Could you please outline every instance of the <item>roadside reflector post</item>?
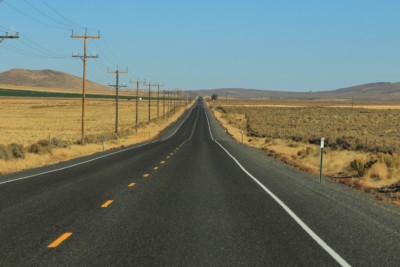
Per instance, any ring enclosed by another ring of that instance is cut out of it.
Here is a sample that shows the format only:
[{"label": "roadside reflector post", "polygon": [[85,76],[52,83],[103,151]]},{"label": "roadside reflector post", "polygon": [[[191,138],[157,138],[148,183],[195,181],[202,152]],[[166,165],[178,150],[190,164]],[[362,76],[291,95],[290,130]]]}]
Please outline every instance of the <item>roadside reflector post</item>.
[{"label": "roadside reflector post", "polygon": [[322,174],[323,162],[323,158],[324,142],[324,138],[321,138],[320,156],[320,172],[319,179],[321,184],[322,178]]},{"label": "roadside reflector post", "polygon": [[243,138],[244,130],[242,130],[241,133],[241,142],[243,145]]}]

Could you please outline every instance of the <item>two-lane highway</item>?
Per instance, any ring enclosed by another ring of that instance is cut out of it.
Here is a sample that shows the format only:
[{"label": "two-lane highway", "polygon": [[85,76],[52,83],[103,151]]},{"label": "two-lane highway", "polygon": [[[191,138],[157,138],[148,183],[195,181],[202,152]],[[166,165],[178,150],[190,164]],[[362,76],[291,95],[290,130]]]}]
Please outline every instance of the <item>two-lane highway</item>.
[{"label": "two-lane highway", "polygon": [[[291,266],[295,265],[306,266],[370,265],[393,266],[400,258],[395,252],[399,249],[398,209],[379,205],[334,184],[318,185],[311,176],[287,167],[263,155],[258,151],[236,144],[226,135],[204,107],[200,99],[177,130],[171,137],[145,145],[118,151],[106,156],[67,168],[23,179],[0,183],[0,266],[139,266],[169,265],[192,266]],[[375,248],[362,248],[373,243]],[[358,204],[350,205],[352,200]]]}]

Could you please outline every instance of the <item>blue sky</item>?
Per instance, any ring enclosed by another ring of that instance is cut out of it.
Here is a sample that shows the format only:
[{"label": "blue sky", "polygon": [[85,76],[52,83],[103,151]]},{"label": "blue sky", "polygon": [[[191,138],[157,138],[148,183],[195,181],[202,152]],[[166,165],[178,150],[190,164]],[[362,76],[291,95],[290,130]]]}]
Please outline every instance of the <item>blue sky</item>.
[{"label": "blue sky", "polygon": [[179,0],[118,0],[112,1],[100,0],[70,1],[50,0],[4,0],[0,4],[0,35],[7,31],[18,31],[21,35],[20,40],[6,40],[0,43],[0,71],[16,68],[41,69],[54,69],[81,76],[82,62],[70,56],[75,52],[81,53],[83,49],[81,40],[70,38],[72,28],[78,34],[83,34],[85,26],[90,34],[96,34],[99,29],[103,39],[89,41],[88,52],[99,54],[99,59],[91,59],[88,63],[88,78],[104,84],[113,83],[113,76],[107,73],[107,66],[111,69],[128,67],[130,74],[121,76],[122,81],[139,78],[154,82],[164,82],[167,88],[202,89],[234,87],[260,89],[294,91],[311,91],[331,90],[349,86],[378,81],[396,82],[400,80],[400,2],[387,0],[245,0],[203,0],[199,1]]}]

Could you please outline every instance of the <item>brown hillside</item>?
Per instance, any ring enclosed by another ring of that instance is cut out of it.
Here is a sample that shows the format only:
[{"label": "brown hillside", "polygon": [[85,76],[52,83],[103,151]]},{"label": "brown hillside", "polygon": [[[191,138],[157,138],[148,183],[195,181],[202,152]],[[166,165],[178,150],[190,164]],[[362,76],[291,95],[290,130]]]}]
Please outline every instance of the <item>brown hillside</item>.
[{"label": "brown hillside", "polygon": [[[0,84],[4,85],[20,87],[33,88],[38,87],[52,89],[66,89],[75,90],[82,89],[82,78],[71,75],[63,72],[51,70],[37,70],[14,69],[0,73]],[[108,87],[91,81],[87,81],[87,88],[90,90],[112,90]]]}]

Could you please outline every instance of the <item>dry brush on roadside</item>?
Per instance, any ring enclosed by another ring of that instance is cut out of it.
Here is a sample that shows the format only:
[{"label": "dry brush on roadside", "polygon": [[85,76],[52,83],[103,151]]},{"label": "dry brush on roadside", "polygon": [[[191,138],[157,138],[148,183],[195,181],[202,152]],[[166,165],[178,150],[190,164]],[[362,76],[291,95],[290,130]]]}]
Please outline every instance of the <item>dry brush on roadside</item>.
[{"label": "dry brush on roadside", "polygon": [[399,202],[399,194],[394,188],[399,188],[400,180],[399,131],[400,115],[397,110],[355,108],[313,107],[260,107],[238,106],[215,106],[216,115],[226,125],[230,126],[232,131],[236,131],[236,139],[240,141],[240,131],[244,130],[244,143],[264,149],[271,155],[287,163],[309,172],[317,173],[319,166],[319,145],[321,137],[325,137],[327,147],[324,158],[324,174],[333,177],[339,182],[370,192],[376,193],[380,196],[384,196],[394,202]]}]

